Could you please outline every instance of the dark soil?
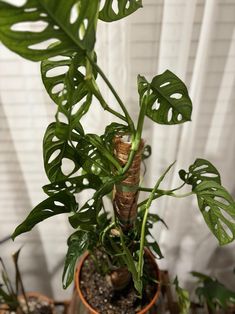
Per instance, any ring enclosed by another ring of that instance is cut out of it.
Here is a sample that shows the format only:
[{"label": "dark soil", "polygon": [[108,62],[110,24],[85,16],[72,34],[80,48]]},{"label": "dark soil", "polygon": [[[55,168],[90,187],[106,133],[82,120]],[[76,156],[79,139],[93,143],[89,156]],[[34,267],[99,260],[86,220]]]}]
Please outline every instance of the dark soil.
[{"label": "dark soil", "polygon": [[[83,264],[81,272],[80,285],[83,295],[92,308],[98,312],[104,314],[133,314],[137,313],[143,308],[151,301],[155,294],[157,289],[157,284],[153,283],[146,285],[145,290],[143,294],[143,298],[141,299],[138,298],[132,281],[125,289],[120,291],[116,291],[112,290],[105,277],[98,273],[95,267],[93,260],[89,256]],[[149,262],[148,258],[145,263],[145,268],[150,278],[156,279],[156,270],[154,266]],[[99,257],[101,264],[102,262],[102,254]]]}]

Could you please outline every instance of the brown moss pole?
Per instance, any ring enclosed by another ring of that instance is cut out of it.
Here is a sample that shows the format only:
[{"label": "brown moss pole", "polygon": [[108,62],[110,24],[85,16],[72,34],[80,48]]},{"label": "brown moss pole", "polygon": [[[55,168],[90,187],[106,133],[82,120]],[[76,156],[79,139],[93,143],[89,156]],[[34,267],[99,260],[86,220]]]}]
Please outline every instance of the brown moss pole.
[{"label": "brown moss pole", "polygon": [[[140,172],[142,153],[144,143],[142,139],[138,150],[128,171],[125,179],[120,183],[115,186],[113,200],[113,204],[115,213],[123,227],[124,231],[130,228],[133,224],[136,219],[137,215],[137,205],[139,192],[138,191],[138,187],[140,179]],[[125,138],[128,136],[116,136],[114,139],[114,153],[119,162],[123,167],[127,162],[131,147],[131,142],[126,141]]]}]

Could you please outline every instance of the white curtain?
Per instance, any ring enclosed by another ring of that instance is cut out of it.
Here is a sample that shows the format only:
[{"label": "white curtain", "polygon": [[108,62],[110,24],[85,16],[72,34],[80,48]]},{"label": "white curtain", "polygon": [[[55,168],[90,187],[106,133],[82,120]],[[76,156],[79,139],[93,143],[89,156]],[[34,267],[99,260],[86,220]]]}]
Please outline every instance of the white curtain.
[{"label": "white curtain", "polygon": [[[169,175],[163,187],[170,188],[178,185],[178,170],[182,168],[186,169],[198,157],[209,159],[221,172],[224,186],[235,196],[235,183],[233,167],[235,160],[235,99],[233,94],[235,83],[235,2],[231,0],[143,0],[143,8],[125,20],[111,24],[99,23],[97,48],[99,63],[126,103],[132,115],[136,119],[139,104],[136,83],[137,74],[145,75],[149,79],[167,69],[173,71],[187,83],[194,106],[192,121],[181,126],[164,126],[153,124],[150,120],[146,120],[144,138],[152,147],[153,153],[147,163],[148,171],[143,183],[151,187],[168,165],[177,159],[173,174]],[[37,203],[46,198],[40,187],[48,182],[43,170],[42,149],[42,138],[46,127],[52,120],[56,109],[43,88],[39,73],[39,64],[23,60],[0,45],[0,241],[9,235],[15,227]],[[192,280],[188,272],[192,270],[202,271],[219,276],[235,288],[234,281],[229,282],[234,264],[235,252],[233,244],[219,248],[215,238],[210,233],[199,211],[194,196],[187,199],[174,199],[164,198],[154,203],[151,210],[163,217],[169,226],[169,231],[159,225],[155,226],[154,233],[160,242],[165,259],[159,262],[162,268],[168,268],[173,278],[176,273],[185,287],[191,287]],[[0,245],[0,254],[7,262],[11,271],[10,254],[17,248],[24,244],[21,259],[21,266],[27,289],[40,291],[58,298],[64,298],[70,295],[70,290],[64,292],[61,286],[61,275],[64,256],[66,252],[66,238],[72,231],[68,224],[66,216],[62,215],[42,223],[30,233],[17,239],[14,243],[7,241]],[[89,132],[102,132],[105,125],[109,123],[111,116],[94,104],[91,114],[83,122]],[[111,105],[118,110],[118,106],[103,84],[102,88]]]}]

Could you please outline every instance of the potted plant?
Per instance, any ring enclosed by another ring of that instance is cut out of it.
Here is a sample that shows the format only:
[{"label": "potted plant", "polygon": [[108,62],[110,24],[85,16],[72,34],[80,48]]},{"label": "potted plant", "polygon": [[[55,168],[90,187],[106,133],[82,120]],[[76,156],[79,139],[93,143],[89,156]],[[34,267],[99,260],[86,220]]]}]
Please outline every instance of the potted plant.
[{"label": "potted plant", "polygon": [[[23,233],[29,231],[38,223],[55,215],[67,213],[69,222],[75,230],[68,240],[68,248],[63,275],[63,284],[65,288],[73,281],[78,258],[88,250],[89,254],[84,256],[76,274],[77,288],[85,303],[91,313],[146,313],[159,296],[159,273],[152,254],[159,258],[163,257],[161,251],[151,232],[152,225],[157,222],[163,222],[156,213],[148,213],[153,200],[166,196],[178,198],[196,194],[200,210],[208,226],[222,246],[234,240],[235,234],[235,203],[231,196],[221,184],[219,172],[210,162],[204,159],[198,159],[186,170],[180,170],[181,186],[165,191],[160,186],[166,175],[172,169],[174,162],[169,166],[151,188],[140,186],[140,162],[151,154],[151,149],[142,138],[142,133],[145,119],[149,117],[153,122],[167,125],[180,124],[191,120],[192,104],[185,84],[169,70],[155,76],[150,83],[142,76],[138,76],[139,108],[138,120],[134,122],[124,103],[98,64],[95,48],[97,22],[101,21],[114,22],[133,13],[142,6],[141,0],[107,0],[103,1],[97,0],[28,0],[25,4],[19,7],[0,1],[0,40],[7,47],[26,59],[41,62],[41,72],[43,83],[49,95],[57,106],[55,121],[48,126],[43,141],[43,154],[45,171],[50,182],[43,188],[48,197],[33,209],[23,223],[18,226],[13,234],[13,239]],[[110,124],[106,126],[104,134],[87,134],[81,118],[87,115],[95,97],[104,110],[110,113]],[[111,91],[120,107],[120,111],[116,111],[104,98],[97,83],[97,77],[101,77]],[[19,24],[28,22],[43,22],[43,29],[37,31],[16,29]],[[75,196],[87,189],[94,189],[92,197],[83,204],[79,204]],[[103,198],[112,193],[112,207],[107,211],[104,205]],[[63,162],[68,160],[72,166],[69,171],[63,172]],[[188,193],[179,194],[178,190],[188,185],[192,188]],[[137,202],[140,191],[148,194],[144,201]],[[84,276],[86,269],[90,269],[90,276]],[[119,118],[120,122],[113,122],[112,117]]]},{"label": "potted plant", "polygon": [[1,274],[0,285],[0,314],[32,314],[30,313],[39,314],[54,314],[54,302],[47,297],[37,292],[25,292],[25,290],[20,270],[19,269],[18,262],[20,251],[20,249],[12,255],[15,269],[15,283],[13,284],[11,280],[5,265],[4,261],[0,257],[0,270]]}]

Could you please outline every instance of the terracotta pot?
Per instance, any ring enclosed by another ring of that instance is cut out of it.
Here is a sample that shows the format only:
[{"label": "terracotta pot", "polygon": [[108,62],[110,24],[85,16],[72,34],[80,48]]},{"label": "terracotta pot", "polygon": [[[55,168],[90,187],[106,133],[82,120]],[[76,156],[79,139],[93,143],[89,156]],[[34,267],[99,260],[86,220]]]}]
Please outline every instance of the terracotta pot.
[{"label": "terracotta pot", "polygon": [[[28,297],[34,297],[35,299],[39,299],[43,301],[47,301],[49,305],[50,304],[51,305],[53,314],[55,314],[54,305],[54,301],[46,296],[41,294],[37,292],[27,292],[26,295]],[[7,310],[5,309],[7,309],[7,305],[3,305],[5,304],[1,305],[0,304],[0,314],[5,314]],[[23,299],[23,297],[21,294],[18,298],[19,300]],[[4,308],[4,310],[2,309],[1,308]]]},{"label": "terracotta pot", "polygon": [[[76,270],[75,279],[75,283],[77,292],[81,301],[89,314],[101,314],[91,307],[88,303],[84,297],[80,288],[81,269],[84,262],[88,257],[90,253],[86,252],[80,260]],[[159,298],[161,289],[160,284],[157,286],[157,290],[153,298],[149,304],[145,306],[142,310],[136,313],[137,314],[146,314],[156,303]],[[145,250],[148,257],[154,265],[156,270],[157,277],[160,282],[160,272],[158,267],[155,261],[155,259],[151,252],[149,250]]]}]

